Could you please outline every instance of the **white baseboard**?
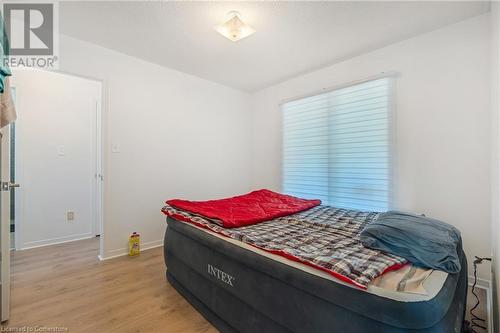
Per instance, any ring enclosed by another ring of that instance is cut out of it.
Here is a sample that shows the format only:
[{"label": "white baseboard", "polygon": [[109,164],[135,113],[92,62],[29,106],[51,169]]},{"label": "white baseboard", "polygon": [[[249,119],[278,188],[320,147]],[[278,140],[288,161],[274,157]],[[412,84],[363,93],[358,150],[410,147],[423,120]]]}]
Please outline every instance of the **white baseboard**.
[{"label": "white baseboard", "polygon": [[[487,290],[490,290],[491,281],[486,279],[478,278],[477,277],[477,282],[476,287]],[[468,277],[468,282],[469,286],[472,286],[474,279],[473,275]]]},{"label": "white baseboard", "polygon": [[[102,261],[111,259],[123,256],[128,255],[128,248],[120,248],[122,249],[117,249],[108,251],[108,253],[103,256],[99,255],[98,258]],[[141,243],[141,251],[145,251],[154,248],[158,247],[163,246],[163,239],[158,240],[144,243]]]},{"label": "white baseboard", "polygon": [[[485,279],[477,278],[476,288],[483,289],[486,291],[487,302],[486,306],[486,310],[488,318],[488,332],[491,333],[493,332],[493,320],[492,315],[493,317],[492,308],[492,300],[491,285],[491,281]],[[469,283],[469,287],[473,285],[474,277],[469,275],[468,279]]]},{"label": "white baseboard", "polygon": [[18,249],[16,246],[16,250],[24,250],[36,248],[40,247],[53,245],[70,242],[80,240],[87,239],[95,237],[92,233],[85,233],[83,234],[79,234],[68,236],[56,238],[42,240],[27,242],[23,243]]},{"label": "white baseboard", "polygon": [[494,332],[493,323],[493,308],[492,291],[490,287],[486,292],[487,292],[487,304],[488,324],[488,332],[490,333]]}]

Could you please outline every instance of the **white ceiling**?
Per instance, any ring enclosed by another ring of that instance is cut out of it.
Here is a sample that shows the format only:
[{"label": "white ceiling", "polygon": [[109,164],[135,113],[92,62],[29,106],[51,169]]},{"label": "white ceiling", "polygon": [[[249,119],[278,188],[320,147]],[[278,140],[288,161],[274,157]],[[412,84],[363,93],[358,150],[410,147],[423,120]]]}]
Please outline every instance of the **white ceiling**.
[{"label": "white ceiling", "polygon": [[[100,2],[60,2],[60,29],[62,33],[190,74],[246,91],[254,91],[289,78],[342,60],[489,11],[489,2],[275,2],[150,2]],[[257,30],[255,34],[238,42],[231,42],[214,31],[214,26],[225,21],[227,11],[238,10],[242,15],[242,19]]]}]

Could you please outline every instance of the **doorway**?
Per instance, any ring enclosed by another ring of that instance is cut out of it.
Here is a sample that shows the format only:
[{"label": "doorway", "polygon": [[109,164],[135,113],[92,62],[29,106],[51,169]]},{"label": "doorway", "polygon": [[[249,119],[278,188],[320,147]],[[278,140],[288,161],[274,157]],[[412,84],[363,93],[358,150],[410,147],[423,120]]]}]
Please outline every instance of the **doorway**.
[{"label": "doorway", "polygon": [[18,120],[11,128],[11,181],[21,184],[19,189],[11,194],[11,230],[15,250],[21,250],[102,236],[102,137],[101,132],[102,106],[102,82],[69,74],[36,70],[16,70],[12,76]]}]

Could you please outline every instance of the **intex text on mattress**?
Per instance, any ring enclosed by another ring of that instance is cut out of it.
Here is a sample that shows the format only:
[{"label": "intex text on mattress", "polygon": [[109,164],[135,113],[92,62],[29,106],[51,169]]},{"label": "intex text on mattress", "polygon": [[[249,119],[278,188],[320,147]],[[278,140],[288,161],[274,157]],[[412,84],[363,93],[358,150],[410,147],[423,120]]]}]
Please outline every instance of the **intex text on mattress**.
[{"label": "intex text on mattress", "polygon": [[172,285],[182,294],[210,321],[222,332],[403,332],[460,332],[464,316],[467,284],[466,259],[460,244],[459,251],[462,269],[459,274],[448,274],[441,288],[431,299],[424,301],[401,301],[381,296],[335,282],[259,254],[169,217],[165,241],[165,259],[168,266],[167,276]]}]

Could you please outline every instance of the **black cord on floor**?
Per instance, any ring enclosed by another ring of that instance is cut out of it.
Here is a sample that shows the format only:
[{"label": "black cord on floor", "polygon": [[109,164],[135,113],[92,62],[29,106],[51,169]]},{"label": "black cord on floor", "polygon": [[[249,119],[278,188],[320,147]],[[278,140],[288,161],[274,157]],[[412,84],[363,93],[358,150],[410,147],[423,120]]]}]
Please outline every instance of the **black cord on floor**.
[{"label": "black cord on floor", "polygon": [[477,282],[477,265],[482,263],[485,260],[491,261],[491,258],[481,258],[476,256],[475,258],[476,258],[473,263],[474,273],[474,280],[471,291],[473,295],[474,295],[476,299],[476,303],[475,304],[470,310],[471,319],[471,323],[470,328],[472,332],[477,333],[474,328],[480,328],[485,330],[487,329],[484,325],[485,321],[486,320],[479,317],[475,314],[474,313],[475,309],[479,306],[480,302],[479,298],[475,291],[475,289]]}]

